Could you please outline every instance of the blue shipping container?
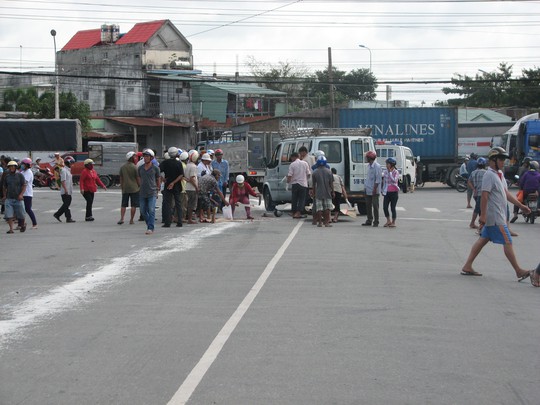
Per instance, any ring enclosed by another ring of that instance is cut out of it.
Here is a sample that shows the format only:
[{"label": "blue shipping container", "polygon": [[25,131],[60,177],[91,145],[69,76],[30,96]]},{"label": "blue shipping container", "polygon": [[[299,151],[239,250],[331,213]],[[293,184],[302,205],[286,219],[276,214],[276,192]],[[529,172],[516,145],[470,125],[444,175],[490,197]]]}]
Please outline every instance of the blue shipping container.
[{"label": "blue shipping container", "polygon": [[372,128],[372,136],[375,141],[400,141],[412,150],[415,156],[437,160],[454,160],[457,156],[457,109],[445,107],[435,108],[378,108],[356,109],[339,109],[339,128]]}]

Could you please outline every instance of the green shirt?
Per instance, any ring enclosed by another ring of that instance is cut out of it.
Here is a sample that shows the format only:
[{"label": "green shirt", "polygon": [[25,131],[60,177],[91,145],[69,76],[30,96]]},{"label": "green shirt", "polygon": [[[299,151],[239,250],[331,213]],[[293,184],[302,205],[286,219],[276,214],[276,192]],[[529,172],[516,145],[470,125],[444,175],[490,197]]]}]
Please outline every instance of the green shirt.
[{"label": "green shirt", "polygon": [[120,172],[120,176],[122,184],[122,193],[126,194],[135,193],[139,191],[139,186],[137,182],[137,170],[136,165],[130,162],[127,162],[121,167]]}]

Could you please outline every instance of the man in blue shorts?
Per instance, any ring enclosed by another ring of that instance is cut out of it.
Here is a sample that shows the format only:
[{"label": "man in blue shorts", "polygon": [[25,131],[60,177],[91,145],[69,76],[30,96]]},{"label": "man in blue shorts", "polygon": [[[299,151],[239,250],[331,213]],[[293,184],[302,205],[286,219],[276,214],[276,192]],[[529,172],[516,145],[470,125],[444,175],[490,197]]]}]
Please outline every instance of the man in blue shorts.
[{"label": "man in blue shorts", "polygon": [[477,276],[483,275],[473,269],[472,264],[485,245],[490,241],[497,244],[502,244],[505,254],[515,271],[519,282],[530,276],[530,272],[520,267],[517,261],[513,248],[511,235],[506,223],[507,205],[508,200],[514,204],[518,205],[523,211],[530,211],[527,207],[518,201],[512,194],[508,192],[507,185],[502,172],[504,161],[508,159],[508,155],[504,149],[498,147],[490,150],[488,154],[489,162],[489,168],[482,178],[482,191],[480,215],[480,223],[483,227],[479,238],[472,247],[468,258],[461,272],[462,275]]}]

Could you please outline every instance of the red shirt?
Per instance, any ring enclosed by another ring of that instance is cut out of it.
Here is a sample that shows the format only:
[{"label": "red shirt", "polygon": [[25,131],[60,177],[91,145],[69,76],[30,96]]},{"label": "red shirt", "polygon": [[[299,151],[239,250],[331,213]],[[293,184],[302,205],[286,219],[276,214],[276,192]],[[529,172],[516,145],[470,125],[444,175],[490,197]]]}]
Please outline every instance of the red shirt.
[{"label": "red shirt", "polygon": [[100,180],[98,175],[94,169],[90,170],[85,167],[82,172],[79,180],[80,186],[81,191],[93,192],[93,193],[97,192],[97,184],[99,184],[102,188],[106,188],[102,181]]},{"label": "red shirt", "polygon": [[230,204],[235,204],[239,199],[245,195],[249,194],[255,197],[257,196],[249,184],[245,182],[244,185],[244,189],[239,188],[237,183],[234,183],[231,192],[229,200]]}]

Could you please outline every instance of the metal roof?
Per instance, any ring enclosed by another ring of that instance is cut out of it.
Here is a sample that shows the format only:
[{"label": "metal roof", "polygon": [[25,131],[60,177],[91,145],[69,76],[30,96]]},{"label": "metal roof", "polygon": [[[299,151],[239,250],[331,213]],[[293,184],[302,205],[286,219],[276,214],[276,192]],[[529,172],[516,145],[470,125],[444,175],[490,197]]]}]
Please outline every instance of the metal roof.
[{"label": "metal roof", "polygon": [[267,95],[286,96],[287,93],[266,88],[261,87],[254,84],[241,83],[223,82],[204,82],[205,85],[223,90],[236,95],[244,94],[259,95]]},{"label": "metal roof", "polygon": [[513,121],[511,117],[486,108],[458,108],[458,123],[485,122],[495,122],[500,123],[509,122]]},{"label": "metal roof", "polygon": [[163,125],[167,127],[180,127],[187,128],[191,125],[172,121],[167,119],[163,120],[160,118],[152,118],[130,117],[107,117],[107,119],[113,121],[121,123],[135,126],[154,127],[160,127]]}]

